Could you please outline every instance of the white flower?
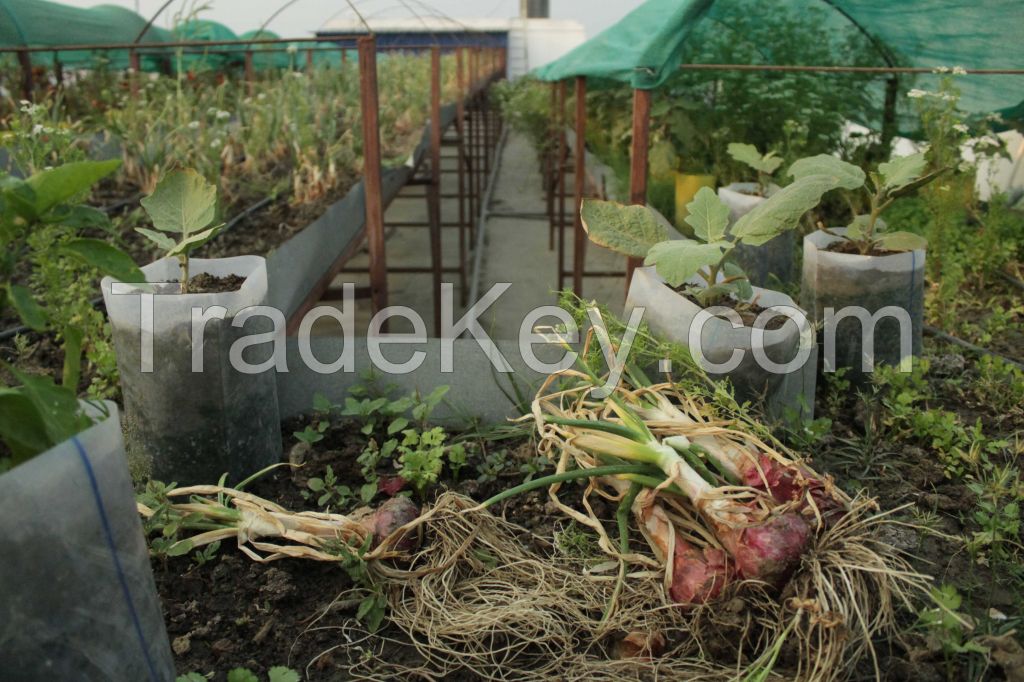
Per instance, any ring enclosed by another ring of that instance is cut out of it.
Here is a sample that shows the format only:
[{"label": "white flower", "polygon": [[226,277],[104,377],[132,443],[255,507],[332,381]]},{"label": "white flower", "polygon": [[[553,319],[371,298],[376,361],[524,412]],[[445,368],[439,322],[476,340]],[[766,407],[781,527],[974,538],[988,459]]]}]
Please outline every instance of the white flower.
[{"label": "white flower", "polygon": [[952,126],[955,131],[965,134],[969,132],[969,127],[965,124],[961,123],[957,123]]},{"label": "white flower", "polygon": [[268,96],[264,93],[259,93],[257,96],[258,101],[264,101],[267,97]]},{"label": "white flower", "polygon": [[291,44],[287,46],[286,51],[288,54],[296,54],[298,51],[298,46],[294,44]]},{"label": "white flower", "polygon": [[219,139],[214,138],[209,145],[211,149],[221,149],[223,146],[223,142]]},{"label": "white flower", "polygon": [[951,71],[953,75],[966,75],[968,71],[961,66],[954,66]]},{"label": "white flower", "polygon": [[207,116],[211,116],[210,117],[214,116],[218,113],[218,109],[215,107],[209,107],[206,111]]},{"label": "white flower", "polygon": [[231,116],[230,112],[224,110],[220,110],[216,112],[216,118],[221,121],[229,120]]},{"label": "white flower", "polygon": [[297,71],[293,72],[292,71],[293,76],[300,79],[304,77],[304,73]]},{"label": "white flower", "polygon": [[192,130],[196,130],[200,128],[200,122],[198,121],[192,121],[188,124],[188,128]]},{"label": "white flower", "polygon": [[933,73],[939,74],[948,73],[950,70],[950,68],[945,66],[941,66],[933,68]]},{"label": "white flower", "polygon": [[924,90],[918,89],[914,89],[910,90],[906,95],[910,98],[922,98],[928,96],[930,93]]},{"label": "white flower", "polygon": [[31,133],[33,136],[37,136],[43,132],[44,128],[42,124],[37,124],[33,126]]}]

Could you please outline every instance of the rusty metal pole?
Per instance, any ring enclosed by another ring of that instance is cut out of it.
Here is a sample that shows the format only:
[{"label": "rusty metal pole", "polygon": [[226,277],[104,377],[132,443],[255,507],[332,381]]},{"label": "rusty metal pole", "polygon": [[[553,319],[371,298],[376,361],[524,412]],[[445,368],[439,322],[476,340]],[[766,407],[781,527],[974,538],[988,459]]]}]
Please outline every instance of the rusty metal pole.
[{"label": "rusty metal pole", "polygon": [[[647,184],[650,112],[651,104],[651,90],[634,89],[633,102],[632,139],[630,158],[630,203],[645,205],[647,200]],[[634,270],[641,265],[642,259],[629,257],[627,261],[626,276],[626,288],[628,289]]]},{"label": "rusty metal pole", "polygon": [[456,102],[457,168],[459,245],[462,287],[461,294],[461,302],[464,307],[468,301],[468,290],[465,284],[465,274],[467,254],[467,235],[471,242],[474,234],[471,216],[467,225],[465,179],[466,165],[464,156],[465,152],[465,102],[465,86],[463,72],[463,48],[457,46],[455,50],[457,91]]},{"label": "rusty metal pole", "polygon": [[312,49],[308,49],[306,52],[306,70],[311,73],[314,69],[314,55]]},{"label": "rusty metal pole", "polygon": [[141,71],[141,62],[140,57],[137,51],[133,49],[129,51],[129,66],[130,70],[129,81],[130,92],[134,95],[138,95],[139,91],[139,82]]},{"label": "rusty metal pole", "polygon": [[348,52],[348,48],[342,48],[341,53],[341,65],[344,67],[347,63],[348,58],[347,56]]},{"label": "rusty metal pole", "polygon": [[29,52],[25,50],[19,50],[17,54],[22,76],[22,94],[24,99],[30,102],[34,101],[34,78],[32,68],[32,61]]},{"label": "rusty metal pole", "polygon": [[[371,35],[358,38],[358,50],[364,166],[363,172],[366,231],[370,263],[369,267],[372,309],[375,314],[387,306],[388,297],[383,214],[378,90],[376,60],[376,38]],[[386,324],[381,330],[386,331]]]},{"label": "rusty metal pole", "polygon": [[430,243],[433,283],[434,311],[434,322],[435,336],[440,338],[441,332],[442,245],[441,240],[441,125],[440,121],[441,79],[441,55],[439,46],[433,46],[431,50],[430,119],[431,180],[428,193],[428,221],[430,225]]},{"label": "rusty metal pole", "polygon": [[247,85],[247,92],[250,97],[253,95],[255,86],[254,65],[254,60],[252,50],[246,50],[244,57],[245,78]]},{"label": "rusty metal pole", "polygon": [[566,223],[565,208],[566,191],[565,162],[567,151],[567,141],[565,133],[565,126],[566,82],[563,80],[558,82],[556,115],[558,144],[558,152],[556,158],[556,225],[558,249],[558,275],[557,279],[559,292],[564,288],[565,262],[565,227]]},{"label": "rusty metal pole", "polygon": [[582,225],[581,210],[585,186],[586,173],[585,164],[586,80],[584,76],[577,76],[575,80],[575,153],[574,198],[574,233],[573,256],[573,291],[578,296],[582,296],[582,282],[585,258],[586,236]]},{"label": "rusty metal pole", "polygon": [[[546,206],[549,223],[549,250],[555,250],[555,201],[554,192],[555,188],[554,161],[554,150],[548,145],[544,152],[544,186],[546,197]],[[550,86],[550,107],[549,130],[549,139],[557,133],[556,121],[557,99],[557,84],[552,82]]]}]

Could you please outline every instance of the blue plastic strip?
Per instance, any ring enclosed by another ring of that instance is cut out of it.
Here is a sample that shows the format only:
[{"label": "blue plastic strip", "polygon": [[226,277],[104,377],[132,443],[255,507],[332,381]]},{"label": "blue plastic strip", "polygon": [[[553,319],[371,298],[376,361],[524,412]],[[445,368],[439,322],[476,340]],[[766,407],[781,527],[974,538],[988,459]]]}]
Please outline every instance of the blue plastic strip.
[{"label": "blue plastic strip", "polygon": [[83,446],[77,437],[72,437],[72,441],[75,445],[86,472],[97,508],[103,531],[128,610],[131,616],[135,630],[147,664],[152,682],[160,682],[155,665],[151,657],[149,646],[142,629],[141,621],[132,599],[126,576],[117,553],[110,524],[103,505],[100,490],[91,463]]}]

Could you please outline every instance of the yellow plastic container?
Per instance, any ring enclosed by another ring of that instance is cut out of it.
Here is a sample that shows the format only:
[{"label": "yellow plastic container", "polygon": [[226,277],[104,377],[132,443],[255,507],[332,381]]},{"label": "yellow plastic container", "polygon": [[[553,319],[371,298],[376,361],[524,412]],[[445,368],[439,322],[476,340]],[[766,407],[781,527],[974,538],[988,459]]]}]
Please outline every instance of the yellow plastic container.
[{"label": "yellow plastic container", "polygon": [[692,234],[690,227],[684,222],[688,214],[687,207],[701,187],[715,188],[715,177],[711,175],[688,174],[675,172],[675,225],[688,234]]}]

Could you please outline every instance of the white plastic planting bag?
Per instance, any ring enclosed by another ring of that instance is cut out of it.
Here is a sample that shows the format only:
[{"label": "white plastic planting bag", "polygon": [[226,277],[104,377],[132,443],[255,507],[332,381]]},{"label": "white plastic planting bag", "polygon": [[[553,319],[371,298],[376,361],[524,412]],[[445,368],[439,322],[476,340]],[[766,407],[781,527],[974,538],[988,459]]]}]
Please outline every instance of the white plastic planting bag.
[{"label": "white plastic planting bag", "polygon": [[645,308],[643,319],[655,334],[694,350],[695,344],[690,344],[691,328],[699,332],[699,347],[706,361],[719,365],[729,362],[737,350],[742,356],[731,370],[719,371],[707,367],[710,378],[730,380],[740,402],[747,400],[763,405],[767,415],[777,419],[796,417],[811,419],[813,415],[817,361],[816,347],[810,325],[798,323],[803,313],[791,298],[779,292],[754,287],[754,301],[763,308],[780,306],[779,311],[791,318],[777,329],[764,329],[762,333],[744,325],[734,329],[733,323],[719,317],[709,317],[702,327],[692,326],[703,309],[669,287],[651,266],[635,270],[627,296],[625,314],[627,320],[635,307]]},{"label": "white plastic planting bag", "polygon": [[0,565],[0,679],[8,681],[165,681],[174,679],[173,662],[129,475],[116,405],[105,403],[110,416],[77,436],[0,476],[0,519],[4,550]]},{"label": "white plastic planting bag", "polygon": [[[827,251],[826,247],[840,239],[821,231],[805,236],[801,302],[815,321],[824,324],[825,369],[850,368],[852,377],[865,377],[864,362],[898,365],[903,357],[922,353],[922,340],[925,250],[879,256],[865,256]],[[876,316],[872,333],[864,331],[858,315],[869,323]],[[826,312],[830,307],[835,313],[835,324],[828,324]],[[843,235],[847,228],[833,228],[832,232]],[[835,346],[834,355],[830,350],[831,338]]]},{"label": "white plastic planting bag", "polygon": [[[265,303],[268,288],[265,260],[255,255],[220,259],[190,259],[191,275],[206,273],[219,277],[235,275],[247,278],[239,290],[225,293],[179,294],[178,284],[152,284],[152,293],[106,278],[102,281],[103,295],[112,324],[126,412],[126,438],[130,456],[140,459],[147,473],[157,480],[182,484],[215,483],[224,472],[234,482],[281,459],[282,448],[274,366],[268,332],[273,331],[273,322],[265,316],[241,312]],[[179,265],[175,258],[165,258],[142,269],[149,283],[167,282],[179,279]],[[201,338],[192,339],[193,308],[210,313]],[[233,360],[230,349],[241,338],[260,335],[263,343],[246,348]],[[144,347],[143,328],[153,329],[151,357]],[[193,371],[193,356],[202,362],[202,371]],[[252,365],[247,370],[239,359]]]},{"label": "white plastic planting bag", "polygon": [[[777,282],[787,283],[794,279],[794,257],[796,245],[795,231],[789,230],[759,246],[740,244],[733,250],[733,257],[744,270],[753,285],[764,287]],[[757,183],[733,183],[718,189],[718,196],[730,209],[730,226],[766,199],[755,194],[759,187]],[[772,184],[769,188],[769,194],[779,188]]]}]

